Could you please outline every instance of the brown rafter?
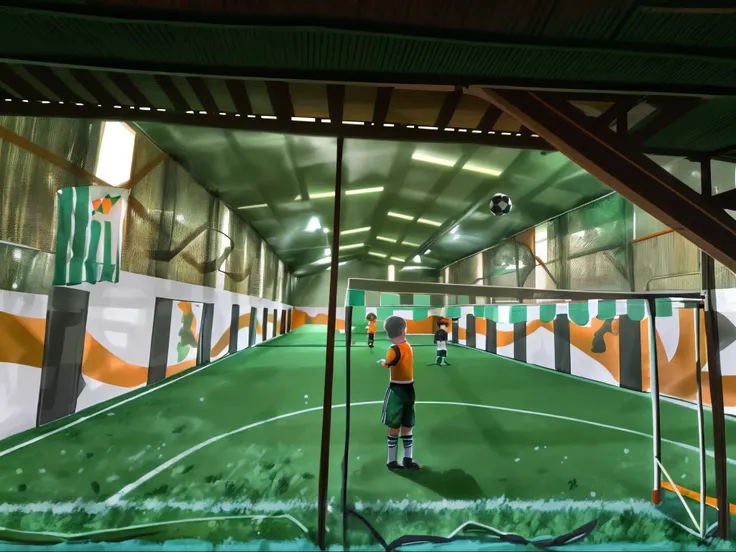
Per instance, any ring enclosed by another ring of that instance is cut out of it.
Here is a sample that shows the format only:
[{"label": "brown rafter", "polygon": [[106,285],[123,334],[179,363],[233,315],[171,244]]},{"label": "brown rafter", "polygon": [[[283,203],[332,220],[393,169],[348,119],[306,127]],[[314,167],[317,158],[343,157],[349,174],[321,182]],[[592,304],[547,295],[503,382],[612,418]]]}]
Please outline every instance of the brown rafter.
[{"label": "brown rafter", "polygon": [[629,130],[629,134],[632,140],[636,143],[643,144],[661,132],[669,126],[684,116],[693,109],[700,103],[700,99],[690,98],[679,98],[675,100],[658,100],[654,102],[658,109],[639,123],[633,128]]}]

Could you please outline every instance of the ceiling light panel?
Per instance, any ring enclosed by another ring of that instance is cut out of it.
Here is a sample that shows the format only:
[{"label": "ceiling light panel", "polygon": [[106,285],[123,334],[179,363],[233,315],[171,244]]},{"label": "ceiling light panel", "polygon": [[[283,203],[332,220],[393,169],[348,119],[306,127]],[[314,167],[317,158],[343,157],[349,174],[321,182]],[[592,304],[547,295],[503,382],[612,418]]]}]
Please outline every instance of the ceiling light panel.
[{"label": "ceiling light panel", "polygon": [[236,209],[240,210],[244,210],[262,208],[268,207],[268,204],[264,203],[260,204],[256,204],[252,205],[241,206]]},{"label": "ceiling light panel", "polygon": [[345,195],[357,195],[373,193],[379,193],[384,191],[384,187],[371,187],[369,188],[363,188],[350,190],[346,190]]},{"label": "ceiling light panel", "polygon": [[382,241],[390,243],[396,243],[397,240],[383,236],[376,236],[376,239]]},{"label": "ceiling light panel", "polygon": [[413,221],[414,217],[404,214],[391,211],[390,210],[387,214],[391,217],[406,220]]},{"label": "ceiling light panel", "polygon": [[360,248],[365,246],[365,244],[352,244],[348,245],[340,245],[339,248],[341,250],[351,249]]},{"label": "ceiling light panel", "polygon": [[420,218],[418,220],[419,224],[420,223],[433,226],[438,227],[442,226],[442,223],[430,219]]},{"label": "ceiling light panel", "polygon": [[372,228],[370,227],[363,227],[359,228],[352,229],[346,230],[340,231],[340,235],[347,235],[359,233],[368,231]]},{"label": "ceiling light panel", "polygon": [[381,258],[386,258],[388,255],[384,253],[369,251],[368,253],[369,255]]}]

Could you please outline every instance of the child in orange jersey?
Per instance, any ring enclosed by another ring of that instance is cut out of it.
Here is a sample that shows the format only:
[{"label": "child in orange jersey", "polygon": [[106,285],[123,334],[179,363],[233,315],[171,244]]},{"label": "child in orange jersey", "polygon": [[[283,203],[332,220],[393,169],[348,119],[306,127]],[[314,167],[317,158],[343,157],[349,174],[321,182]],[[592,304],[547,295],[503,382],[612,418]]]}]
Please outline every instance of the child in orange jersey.
[{"label": "child in orange jersey", "polygon": [[365,317],[368,321],[368,346],[372,349],[374,346],[374,342],[376,330],[376,322],[377,318],[374,313],[370,313]]},{"label": "child in orange jersey", "polygon": [[[414,410],[415,396],[413,381],[413,351],[406,339],[407,324],[403,318],[396,316],[389,316],[384,323],[384,330],[392,344],[387,352],[386,359],[377,361],[384,367],[390,370],[390,382],[384,400],[382,415],[382,423],[388,426],[388,454],[387,467],[391,470],[402,469],[416,470],[421,468],[413,459],[413,428],[415,424],[415,414]],[[397,460],[397,449],[399,437],[403,440],[404,453],[403,460],[400,465]]]}]

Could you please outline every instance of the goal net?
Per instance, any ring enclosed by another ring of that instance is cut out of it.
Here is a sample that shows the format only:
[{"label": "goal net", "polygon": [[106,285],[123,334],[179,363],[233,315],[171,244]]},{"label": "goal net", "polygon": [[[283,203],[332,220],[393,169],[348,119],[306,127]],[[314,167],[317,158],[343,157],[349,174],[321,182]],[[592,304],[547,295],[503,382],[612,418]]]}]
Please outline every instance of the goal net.
[{"label": "goal net", "polygon": [[[617,523],[625,531],[669,531],[667,525],[676,524],[678,530],[701,536],[706,532],[703,509],[705,500],[702,393],[679,392],[675,380],[696,379],[695,355],[670,356],[669,348],[700,349],[692,334],[674,326],[683,312],[698,321],[702,300],[699,293],[636,293],[559,290],[349,279],[345,302],[344,327],[345,371],[336,363],[336,374],[345,376],[346,430],[342,497],[346,510],[347,544],[367,544],[366,522],[388,541],[406,534],[461,535],[470,520],[502,533],[513,532],[524,538],[563,533],[569,536],[594,521],[598,531],[611,531]],[[382,329],[388,316],[400,316],[408,322],[406,340],[413,349],[415,406],[411,446],[394,442],[398,463],[406,452],[423,467],[419,470],[385,470],[393,449],[380,428],[391,391],[388,372],[378,364],[392,344]],[[438,365],[434,335],[441,320],[448,324],[447,365]],[[373,349],[367,337],[370,313],[376,316],[376,334]],[[659,389],[663,377],[670,395],[663,405]],[[665,517],[657,513],[651,502],[667,508]]]}]

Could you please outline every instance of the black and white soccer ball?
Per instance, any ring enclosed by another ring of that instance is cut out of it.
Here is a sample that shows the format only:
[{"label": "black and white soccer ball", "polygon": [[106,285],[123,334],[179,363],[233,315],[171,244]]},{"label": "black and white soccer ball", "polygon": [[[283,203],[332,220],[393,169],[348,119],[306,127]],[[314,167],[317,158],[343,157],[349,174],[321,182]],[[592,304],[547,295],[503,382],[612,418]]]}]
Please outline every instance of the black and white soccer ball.
[{"label": "black and white soccer ball", "polygon": [[509,196],[505,194],[501,193],[496,193],[492,198],[490,204],[490,210],[493,215],[498,216],[506,215],[511,211],[512,207],[512,202]]}]

